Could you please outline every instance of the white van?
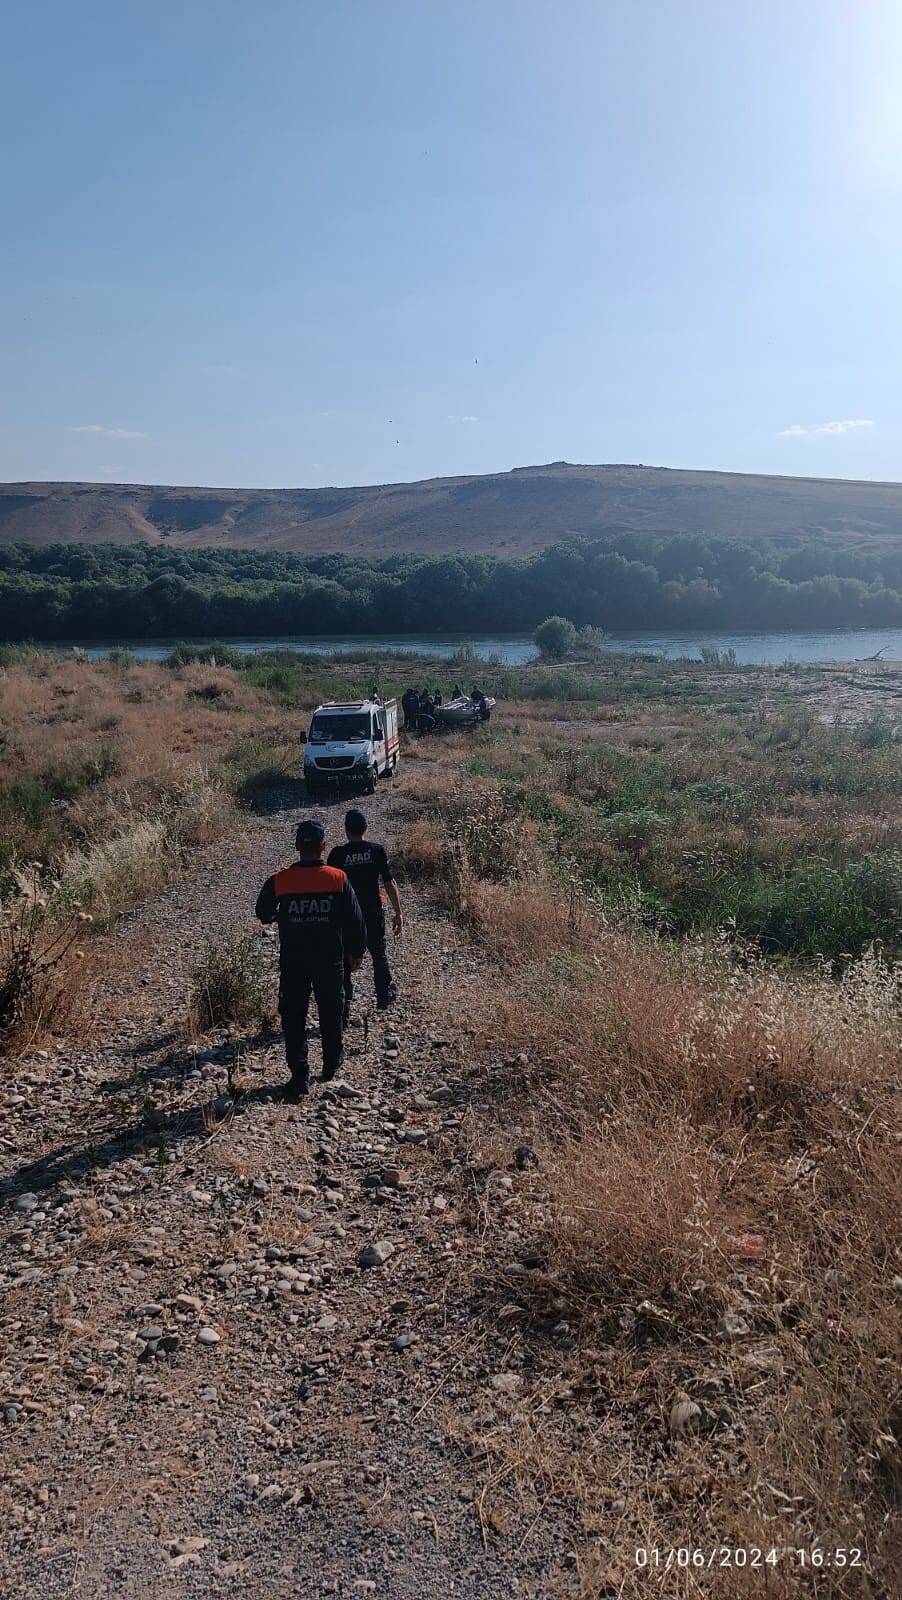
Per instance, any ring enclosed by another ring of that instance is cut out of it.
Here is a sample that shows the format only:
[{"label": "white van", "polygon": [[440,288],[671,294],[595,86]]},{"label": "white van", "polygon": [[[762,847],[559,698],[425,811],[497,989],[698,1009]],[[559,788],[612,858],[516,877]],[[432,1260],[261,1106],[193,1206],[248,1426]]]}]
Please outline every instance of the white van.
[{"label": "white van", "polygon": [[393,773],[400,758],[397,699],[382,701],[377,699],[343,703],[329,701],[315,708],[308,731],[300,735],[305,747],[303,769],[308,791],[311,796],[346,785],[361,785],[365,793],[373,794],[379,778]]}]

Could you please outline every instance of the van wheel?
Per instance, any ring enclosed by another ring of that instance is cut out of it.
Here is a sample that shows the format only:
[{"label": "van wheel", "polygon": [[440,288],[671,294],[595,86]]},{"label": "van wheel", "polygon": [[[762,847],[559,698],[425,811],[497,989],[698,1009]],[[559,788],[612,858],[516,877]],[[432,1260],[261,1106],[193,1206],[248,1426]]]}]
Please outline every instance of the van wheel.
[{"label": "van wheel", "polygon": [[377,772],[374,766],[367,779],[365,787],[365,793],[369,795],[375,794],[377,785]]},{"label": "van wheel", "polygon": [[315,800],[319,794],[319,786],[313,782],[308,778],[306,781],[307,794],[311,800]]}]

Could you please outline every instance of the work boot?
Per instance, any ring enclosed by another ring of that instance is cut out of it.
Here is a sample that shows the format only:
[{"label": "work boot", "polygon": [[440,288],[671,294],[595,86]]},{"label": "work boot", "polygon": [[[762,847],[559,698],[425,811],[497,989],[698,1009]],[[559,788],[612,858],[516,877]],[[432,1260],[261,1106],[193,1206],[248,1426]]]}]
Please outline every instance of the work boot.
[{"label": "work boot", "polygon": [[381,1011],[386,1009],[392,1005],[397,998],[397,990],[396,986],[393,982],[384,994],[377,997],[376,1008]]},{"label": "work boot", "polygon": [[343,1063],[343,1053],[336,1061],[328,1066],[324,1063],[321,1076],[321,1081],[327,1082],[334,1078],[339,1071]]},{"label": "work boot", "polygon": [[282,1087],[281,1098],[285,1104],[297,1104],[309,1093],[309,1079],[306,1074],[302,1077],[293,1075],[287,1084]]}]

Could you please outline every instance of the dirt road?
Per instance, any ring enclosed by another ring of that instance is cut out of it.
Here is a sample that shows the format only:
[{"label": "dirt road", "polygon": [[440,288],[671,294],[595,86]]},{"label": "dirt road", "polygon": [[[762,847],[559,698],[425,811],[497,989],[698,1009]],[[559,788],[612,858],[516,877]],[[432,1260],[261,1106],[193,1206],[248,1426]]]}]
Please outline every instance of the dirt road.
[{"label": "dirt road", "polygon": [[[461,1170],[472,1171],[485,1227],[496,1219],[508,1253],[518,1254],[517,1170],[508,1150],[496,1169],[473,1153],[481,1135],[478,1043],[467,1034],[461,997],[475,978],[474,957],[452,925],[408,890],[400,1002],[392,1013],[375,1013],[369,974],[361,981],[344,1078],[295,1109],[265,1099],[262,1086],[284,1078],[280,1039],[218,1036],[192,1052],[181,1043],[189,968],[205,937],[248,926],[261,880],[287,858],[302,794],[282,790],[234,837],[203,854],[183,880],[121,921],[94,1042],[84,1049],[42,1055],[26,1063],[0,1086],[3,1474],[0,1588],[28,1600],[105,1595],[152,1597],[373,1595],[389,1600],[551,1593],[569,1542],[561,1518],[515,1518],[501,1541],[486,1520],[482,1473],[459,1439],[502,1420],[522,1379],[505,1368],[510,1339],[479,1278],[472,1221],[459,1204]],[[395,798],[370,801],[371,835],[390,834]],[[384,1265],[361,1266],[361,1252],[373,1244]]]}]

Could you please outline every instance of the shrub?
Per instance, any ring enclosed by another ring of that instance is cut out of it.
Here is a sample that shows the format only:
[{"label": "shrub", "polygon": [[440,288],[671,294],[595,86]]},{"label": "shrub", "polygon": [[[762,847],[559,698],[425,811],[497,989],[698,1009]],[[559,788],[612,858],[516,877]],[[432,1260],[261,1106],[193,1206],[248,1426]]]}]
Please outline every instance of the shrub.
[{"label": "shrub", "polygon": [[884,713],[875,710],[854,731],[854,742],[861,749],[878,749],[897,745],[902,737],[902,731],[897,723],[892,720]]},{"label": "shrub", "polygon": [[201,1032],[228,1022],[263,1021],[269,1013],[262,941],[259,937],[247,934],[231,936],[218,943],[209,942],[200,961],[191,973],[191,1014]]},{"label": "shrub", "polygon": [[479,664],[479,658],[474,644],[469,641],[464,641],[457,646],[449,659],[448,664],[451,668],[456,669],[475,667]]},{"label": "shrub", "polygon": [[733,820],[749,815],[754,802],[750,792],[743,784],[726,779],[716,777],[695,782],[687,785],[683,792],[684,799],[696,810],[715,816]]},{"label": "shrub", "polygon": [[216,703],[232,697],[233,692],[230,686],[215,680],[209,680],[203,684],[188,691],[190,698]]},{"label": "shrub", "polygon": [[667,826],[666,818],[650,808],[645,807],[632,811],[620,811],[606,817],[599,824],[599,831],[607,837],[620,849],[636,857],[643,855],[653,844],[658,836]]},{"label": "shrub", "polygon": [[709,667],[721,669],[736,668],[738,664],[735,650],[731,647],[723,650],[713,646],[702,646],[700,650],[700,658],[702,663]]},{"label": "shrub", "polygon": [[214,641],[204,644],[180,643],[174,646],[165,660],[165,665],[173,669],[197,663],[214,666],[229,666],[237,668],[243,664],[247,659],[245,654],[224,643]]},{"label": "shrub", "polygon": [[42,893],[36,870],[20,879],[21,897],[7,910],[0,921],[0,1056],[32,1048],[46,1033],[58,1031],[76,1012],[82,996],[82,985],[76,981],[76,942],[88,917],[75,913],[56,925],[48,921],[46,896]]},{"label": "shrub", "polygon": [[533,637],[543,656],[550,659],[561,660],[574,648],[577,640],[577,630],[572,622],[561,616],[555,615],[547,618],[536,628]]},{"label": "shrub", "polygon": [[578,629],[578,646],[581,651],[591,654],[603,651],[609,636],[604,629],[586,623]]},{"label": "shrub", "polygon": [[400,867],[406,876],[413,879],[439,880],[448,867],[449,859],[443,831],[438,829],[433,823],[421,818],[410,821],[392,851],[392,859],[395,866]]},{"label": "shrub", "polygon": [[224,764],[225,779],[229,788],[241,804],[253,807],[267,789],[299,778],[301,774],[301,762],[300,751],[296,755],[286,742],[263,737],[253,737],[241,741],[230,751]]},{"label": "shrub", "polygon": [[872,943],[884,943],[890,950],[897,946],[902,926],[902,854],[870,854],[859,861],[835,864],[814,857],[802,862],[785,874],[760,872],[724,878],[712,891],[706,911],[709,925],[732,926],[740,936],[754,941],[765,953],[842,963],[861,955]]}]

